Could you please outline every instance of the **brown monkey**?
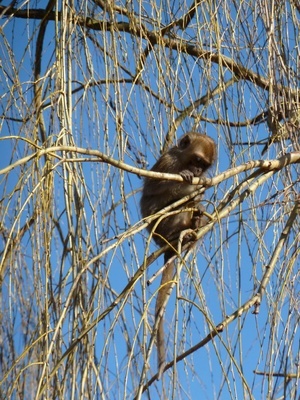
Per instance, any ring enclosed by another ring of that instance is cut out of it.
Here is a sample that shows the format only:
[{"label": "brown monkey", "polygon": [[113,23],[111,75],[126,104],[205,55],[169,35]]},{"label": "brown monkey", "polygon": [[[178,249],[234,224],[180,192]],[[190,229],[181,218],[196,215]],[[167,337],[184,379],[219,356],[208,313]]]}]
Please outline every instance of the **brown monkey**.
[{"label": "brown monkey", "polygon": [[[196,190],[199,186],[191,184],[193,177],[200,177],[213,163],[216,157],[216,147],[214,141],[206,135],[194,132],[190,132],[180,138],[178,145],[173,147],[163,154],[153,167],[151,171],[179,174],[184,178],[185,182],[179,182],[146,178],[145,181],[140,205],[142,216],[145,217],[155,214],[163,208],[171,204]],[[182,211],[181,213],[164,218],[155,229],[153,233],[153,237],[156,243],[161,247],[179,238],[181,232],[187,229],[196,229],[204,225],[205,221],[199,203],[200,198],[198,196],[187,203],[179,207],[179,209],[192,208],[198,208],[198,211]],[[162,276],[161,287],[157,296],[155,312],[155,319],[160,318],[157,334],[158,370],[158,379],[160,379],[162,373],[165,365],[165,351],[163,319],[162,314],[164,311],[164,303],[170,289],[170,285],[164,283],[173,280],[174,264],[172,261],[165,269]],[[171,249],[166,252],[164,257],[165,263],[175,254]],[[148,226],[148,231],[153,231],[155,222]]]}]

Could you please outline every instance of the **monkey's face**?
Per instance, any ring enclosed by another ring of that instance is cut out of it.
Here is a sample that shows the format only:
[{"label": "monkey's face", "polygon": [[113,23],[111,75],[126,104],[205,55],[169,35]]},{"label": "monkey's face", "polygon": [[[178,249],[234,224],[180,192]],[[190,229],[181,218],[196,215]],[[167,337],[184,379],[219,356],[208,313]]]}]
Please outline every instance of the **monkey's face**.
[{"label": "monkey's face", "polygon": [[182,137],[178,144],[178,149],[180,149],[182,156],[182,163],[184,164],[184,168],[192,172],[195,177],[199,177],[211,166],[214,161],[215,155],[215,145],[212,139],[205,135],[191,132]]},{"label": "monkey's face", "polygon": [[195,177],[199,177],[209,168],[211,164],[207,162],[207,161],[203,156],[202,154],[193,154],[191,157],[187,166],[187,169],[191,171]]}]

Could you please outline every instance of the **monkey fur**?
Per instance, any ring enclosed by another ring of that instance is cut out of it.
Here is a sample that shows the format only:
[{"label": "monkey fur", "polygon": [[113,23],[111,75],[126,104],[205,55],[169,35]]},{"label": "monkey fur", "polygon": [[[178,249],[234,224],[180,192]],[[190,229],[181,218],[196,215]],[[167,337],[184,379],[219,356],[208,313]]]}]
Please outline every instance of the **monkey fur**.
[{"label": "monkey fur", "polygon": [[[184,182],[179,182],[146,178],[145,181],[140,205],[143,218],[155,214],[163,208],[170,205],[176,201],[198,189],[199,185],[192,185],[192,181],[193,177],[201,177],[214,162],[216,157],[216,147],[214,141],[206,135],[194,132],[190,132],[181,137],[177,145],[171,148],[163,154],[151,169],[153,171],[168,173],[179,174],[183,177]],[[196,208],[199,211],[185,211],[162,219],[153,232],[154,226],[156,221],[149,225],[148,230],[153,233],[153,238],[157,244],[161,247],[173,241],[178,240],[181,232],[187,229],[196,229],[206,224],[206,219],[201,212],[203,208],[199,204],[199,195],[176,209]],[[173,279],[174,269],[174,262],[170,262],[166,267],[162,276],[160,288],[157,297],[155,311],[155,321],[159,318],[156,341],[158,357],[158,378],[159,380],[164,370],[165,362],[165,353],[164,330],[163,314],[167,297],[171,288],[171,284],[166,284]],[[171,249],[166,251],[164,256],[165,264],[175,254]],[[185,241],[192,240],[190,238]]]}]

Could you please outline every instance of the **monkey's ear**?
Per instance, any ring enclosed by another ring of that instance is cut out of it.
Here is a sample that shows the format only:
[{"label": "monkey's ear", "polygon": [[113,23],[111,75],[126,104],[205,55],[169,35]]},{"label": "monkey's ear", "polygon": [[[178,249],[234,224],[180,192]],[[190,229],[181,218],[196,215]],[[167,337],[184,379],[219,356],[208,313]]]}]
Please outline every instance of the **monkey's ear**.
[{"label": "monkey's ear", "polygon": [[191,142],[189,135],[188,134],[184,136],[180,139],[180,140],[178,144],[178,147],[183,150],[188,147]]}]

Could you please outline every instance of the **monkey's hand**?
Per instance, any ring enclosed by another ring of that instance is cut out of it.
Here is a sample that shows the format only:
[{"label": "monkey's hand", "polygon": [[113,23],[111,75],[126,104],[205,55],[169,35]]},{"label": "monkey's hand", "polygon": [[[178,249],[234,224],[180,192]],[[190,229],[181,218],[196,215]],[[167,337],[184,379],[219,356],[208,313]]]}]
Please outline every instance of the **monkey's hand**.
[{"label": "monkey's hand", "polygon": [[184,170],[180,172],[179,175],[181,175],[184,180],[190,184],[192,184],[192,181],[194,177],[194,173],[192,171],[188,170]]},{"label": "monkey's hand", "polygon": [[193,212],[192,223],[192,229],[196,230],[200,228],[205,225],[208,221],[208,219],[204,214],[205,209],[202,204],[198,204],[197,207],[197,211],[195,211]]}]

